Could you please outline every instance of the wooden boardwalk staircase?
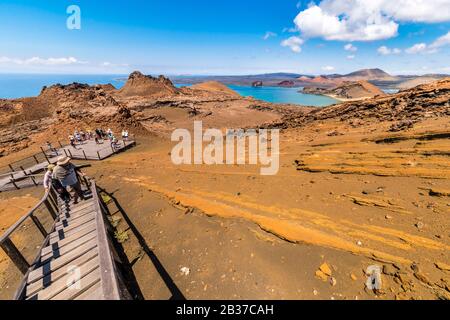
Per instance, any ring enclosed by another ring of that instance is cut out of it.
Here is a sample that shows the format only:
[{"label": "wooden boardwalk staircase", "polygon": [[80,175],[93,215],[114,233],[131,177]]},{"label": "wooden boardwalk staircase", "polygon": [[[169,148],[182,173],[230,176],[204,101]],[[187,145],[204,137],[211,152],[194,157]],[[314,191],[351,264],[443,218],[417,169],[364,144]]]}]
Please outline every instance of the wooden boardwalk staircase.
[{"label": "wooden boardwalk staircase", "polygon": [[[62,201],[56,194],[55,190],[50,190],[38,205],[8,230],[0,239],[0,245],[23,274],[24,278],[14,298],[20,300],[115,300],[130,299],[129,295],[120,272],[120,260],[115,250],[113,235],[113,231],[105,215],[106,211],[102,200],[99,196],[95,182],[90,182],[86,192],[87,200],[81,201],[77,204]],[[31,219],[45,238],[39,253],[31,264],[27,261],[10,239],[11,234],[19,228],[27,219]],[[34,213],[40,206],[45,206],[54,219],[51,231],[47,232]]]}]

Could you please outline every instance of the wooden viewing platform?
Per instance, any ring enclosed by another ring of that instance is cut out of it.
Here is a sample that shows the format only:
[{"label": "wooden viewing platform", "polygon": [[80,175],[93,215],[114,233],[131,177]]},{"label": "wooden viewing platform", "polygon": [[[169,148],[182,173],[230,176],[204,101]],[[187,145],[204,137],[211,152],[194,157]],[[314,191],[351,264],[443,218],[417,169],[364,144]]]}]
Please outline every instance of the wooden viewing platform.
[{"label": "wooden viewing platform", "polygon": [[[0,239],[0,246],[24,275],[22,282],[14,297],[17,300],[117,300],[130,298],[118,267],[121,263],[113,245],[113,231],[106,217],[105,205],[99,196],[95,182],[89,184],[86,179],[86,190],[90,198],[77,204],[63,202],[51,188],[37,206],[10,228]],[[12,234],[16,231],[29,219],[34,223],[45,239],[37,256],[31,263],[27,261],[11,240]],[[54,221],[51,231],[47,232],[40,220],[36,217],[35,212],[42,207],[46,208]]]},{"label": "wooden viewing platform", "polygon": [[117,153],[122,152],[126,150],[131,147],[136,145],[136,140],[120,140],[117,144],[113,146],[108,140],[104,140],[104,141],[98,144],[92,140],[87,140],[81,144],[77,144],[75,148],[69,145],[62,148],[58,149],[59,152],[64,152],[65,155],[70,157],[76,160],[103,160]]},{"label": "wooden viewing platform", "polygon": [[[10,164],[8,172],[0,175],[0,192],[16,190],[29,187],[33,187],[42,184],[43,178],[42,174],[45,170],[48,164],[55,164],[60,156],[64,155],[76,160],[86,160],[101,161],[113,155],[124,151],[136,145],[136,141],[134,138],[131,140],[119,140],[117,144],[112,146],[110,142],[106,140],[99,144],[92,140],[85,141],[75,147],[70,146],[64,146],[59,142],[60,148],[56,148],[52,150],[44,150],[42,147],[42,153],[34,155],[18,167]],[[26,167],[24,163],[27,163]]]}]

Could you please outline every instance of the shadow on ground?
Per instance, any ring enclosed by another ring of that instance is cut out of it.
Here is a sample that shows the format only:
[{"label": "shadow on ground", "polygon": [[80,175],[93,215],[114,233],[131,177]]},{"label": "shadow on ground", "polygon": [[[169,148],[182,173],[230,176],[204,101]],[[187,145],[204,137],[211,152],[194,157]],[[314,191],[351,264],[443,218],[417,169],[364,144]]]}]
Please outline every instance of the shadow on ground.
[{"label": "shadow on ground", "polygon": [[[170,292],[172,296],[169,300],[186,300],[185,296],[177,286],[170,275],[156,255],[149,247],[142,235],[133,223],[119,202],[114,196],[114,192],[110,193],[103,189],[98,187],[102,195],[105,195],[108,201],[104,201],[109,216],[114,216],[119,212],[128,226],[128,230],[130,230],[136,238],[145,253],[151,261]],[[130,261],[127,256],[122,246],[116,242],[116,248],[119,256],[122,262],[122,272],[128,285],[131,294],[135,299],[144,300],[144,298],[133,271],[133,267],[142,257],[137,257]],[[116,211],[112,212],[111,208],[112,204],[116,207]]]}]

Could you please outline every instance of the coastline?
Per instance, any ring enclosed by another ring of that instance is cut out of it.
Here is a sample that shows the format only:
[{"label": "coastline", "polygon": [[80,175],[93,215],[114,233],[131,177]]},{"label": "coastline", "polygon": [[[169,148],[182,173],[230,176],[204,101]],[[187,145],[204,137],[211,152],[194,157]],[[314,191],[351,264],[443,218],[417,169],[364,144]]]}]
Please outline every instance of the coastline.
[{"label": "coastline", "polygon": [[352,98],[343,98],[335,95],[329,94],[324,94],[326,95],[321,94],[317,94],[319,95],[331,98],[337,100],[341,103],[348,102],[358,102],[366,100],[373,98],[368,96],[366,97],[356,98],[350,99]]}]

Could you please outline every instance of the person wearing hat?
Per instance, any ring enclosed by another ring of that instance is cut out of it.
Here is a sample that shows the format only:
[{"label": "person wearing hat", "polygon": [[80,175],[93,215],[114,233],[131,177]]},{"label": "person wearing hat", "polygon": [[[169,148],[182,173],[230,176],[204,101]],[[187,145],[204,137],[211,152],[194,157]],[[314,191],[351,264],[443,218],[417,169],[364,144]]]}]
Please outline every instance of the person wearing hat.
[{"label": "person wearing hat", "polygon": [[53,172],[56,166],[53,164],[49,164],[47,168],[47,170],[44,176],[43,185],[47,193],[49,191],[52,186],[56,191],[59,195],[63,201],[69,201],[71,197],[67,190],[63,187],[59,181],[53,178]]},{"label": "person wearing hat", "polygon": [[[74,204],[78,203],[78,199],[80,198],[84,201],[84,197],[81,185],[78,179],[76,166],[71,163],[71,159],[65,156],[61,156],[63,157],[58,158],[57,165],[53,171],[53,178],[58,180],[65,189],[69,188],[74,194]],[[83,172],[77,171],[82,176],[84,176]]]}]

